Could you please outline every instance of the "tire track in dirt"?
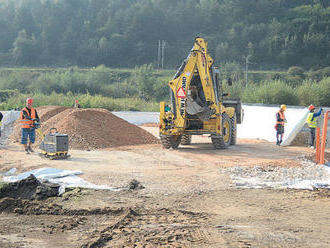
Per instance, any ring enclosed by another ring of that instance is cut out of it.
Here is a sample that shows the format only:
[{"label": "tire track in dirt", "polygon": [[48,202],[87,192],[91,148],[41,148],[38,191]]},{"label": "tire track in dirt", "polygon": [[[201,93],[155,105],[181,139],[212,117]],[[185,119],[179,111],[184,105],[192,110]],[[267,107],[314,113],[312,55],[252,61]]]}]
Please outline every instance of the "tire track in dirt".
[{"label": "tire track in dirt", "polygon": [[211,241],[208,237],[207,233],[203,227],[201,230],[200,226],[207,225],[208,219],[207,215],[203,213],[197,213],[186,211],[173,210],[164,208],[151,210],[142,208],[135,209],[128,209],[126,213],[121,216],[115,223],[101,230],[97,230],[93,231],[94,235],[88,238],[88,242],[81,245],[80,248],[90,248],[113,247],[121,246],[126,247],[182,247],[191,246],[192,243],[198,246],[203,246]]},{"label": "tire track in dirt", "polygon": [[[54,203],[10,198],[7,197],[0,200],[0,213],[15,214],[28,216],[33,215],[41,216],[44,215],[53,220],[41,223],[41,227],[44,232],[49,234],[70,232],[71,230],[78,234],[82,224],[87,235],[78,240],[80,248],[88,248],[115,247],[122,245],[129,247],[185,247],[193,244],[198,247],[204,246],[213,242],[207,230],[209,227],[209,219],[208,215],[202,212],[195,212],[183,210],[175,210],[170,208],[148,209],[144,207],[114,208],[72,209],[67,209],[60,205]],[[98,219],[98,226],[93,229],[91,223],[94,219]]]}]

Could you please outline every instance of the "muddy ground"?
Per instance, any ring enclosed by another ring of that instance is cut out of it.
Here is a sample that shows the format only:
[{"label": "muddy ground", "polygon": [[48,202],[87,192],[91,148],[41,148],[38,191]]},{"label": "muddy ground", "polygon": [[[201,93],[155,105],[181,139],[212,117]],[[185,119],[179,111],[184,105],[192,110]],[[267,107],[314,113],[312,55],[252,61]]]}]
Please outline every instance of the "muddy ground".
[{"label": "muddy ground", "polygon": [[[164,247],[330,247],[330,191],[326,189],[305,190],[289,189],[238,189],[233,183],[229,175],[222,173],[221,169],[236,166],[301,167],[301,157],[312,156],[313,151],[303,147],[278,147],[271,143],[260,140],[239,140],[237,145],[226,150],[214,150],[207,137],[193,139],[194,144],[174,150],[163,150],[159,144],[123,147],[96,151],[87,151],[71,150],[71,159],[54,161],[42,158],[35,154],[28,155],[23,153],[21,146],[11,145],[0,151],[0,172],[4,172],[14,167],[20,172],[43,167],[50,167],[83,171],[82,178],[94,184],[122,187],[121,191],[107,191],[84,189],[72,189],[60,197],[51,197],[45,200],[30,200],[8,197],[0,199],[0,247]],[[128,189],[133,178],[143,186],[138,189]],[[151,132],[155,132],[155,127],[144,127]]]}]

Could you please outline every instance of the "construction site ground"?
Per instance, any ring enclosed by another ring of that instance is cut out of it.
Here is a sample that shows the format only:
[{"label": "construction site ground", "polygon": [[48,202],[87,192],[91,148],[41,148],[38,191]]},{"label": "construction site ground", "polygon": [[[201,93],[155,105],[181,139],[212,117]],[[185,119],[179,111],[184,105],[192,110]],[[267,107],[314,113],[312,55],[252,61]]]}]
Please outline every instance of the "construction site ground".
[{"label": "construction site ground", "polygon": [[[29,155],[22,152],[22,147],[17,144],[11,144],[0,151],[0,173],[16,167],[19,173],[37,168],[48,167],[83,171],[82,178],[94,184],[120,187],[120,191],[80,189],[70,190],[60,197],[52,197],[42,201],[36,201],[6,198],[0,199],[0,247],[6,248],[23,247],[193,247],[330,247],[330,191],[326,189],[307,190],[289,189],[246,189],[238,188],[233,184],[229,175],[222,173],[220,169],[234,166],[299,167],[300,163],[297,157],[312,154],[311,150],[305,147],[279,147],[271,143],[260,140],[239,139],[237,145],[225,150],[214,150],[208,137],[193,137],[193,145],[183,146],[176,150],[165,150],[158,144],[131,146],[124,146],[95,151],[70,150],[71,158],[67,160],[50,160],[38,156],[37,152]],[[126,188],[133,179],[141,183],[145,189],[130,189]],[[152,133],[157,134],[157,127],[142,127]]]}]

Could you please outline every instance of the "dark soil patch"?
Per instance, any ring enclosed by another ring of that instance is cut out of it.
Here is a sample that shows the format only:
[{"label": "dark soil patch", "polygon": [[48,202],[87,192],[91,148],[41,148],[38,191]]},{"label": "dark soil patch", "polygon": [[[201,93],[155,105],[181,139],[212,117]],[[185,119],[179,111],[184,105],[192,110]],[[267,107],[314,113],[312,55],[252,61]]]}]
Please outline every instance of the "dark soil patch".
[{"label": "dark soil patch", "polygon": [[145,188],[138,180],[134,179],[132,180],[131,180],[128,187],[130,190],[134,190],[143,189]]},{"label": "dark soil patch", "polygon": [[52,215],[75,216],[80,216],[103,215],[118,215],[122,214],[125,210],[124,208],[114,208],[116,209],[108,208],[98,208],[87,210],[89,209],[67,209],[60,205],[52,203],[47,203],[38,201],[34,201],[21,199],[15,199],[6,197],[0,200],[0,212],[24,214],[25,215]]},{"label": "dark soil patch", "polygon": [[58,195],[59,187],[61,187],[57,184],[45,183],[41,183],[34,175],[30,175],[28,178],[21,180],[17,182],[9,183],[0,188],[0,199],[3,198],[8,197],[16,199],[18,198],[32,200],[36,199],[37,200],[43,200]]},{"label": "dark soil patch", "polygon": [[309,143],[309,136],[310,136],[309,132],[305,132],[307,131],[298,133],[294,140],[292,141],[290,145],[293,146],[303,146],[307,147]]}]

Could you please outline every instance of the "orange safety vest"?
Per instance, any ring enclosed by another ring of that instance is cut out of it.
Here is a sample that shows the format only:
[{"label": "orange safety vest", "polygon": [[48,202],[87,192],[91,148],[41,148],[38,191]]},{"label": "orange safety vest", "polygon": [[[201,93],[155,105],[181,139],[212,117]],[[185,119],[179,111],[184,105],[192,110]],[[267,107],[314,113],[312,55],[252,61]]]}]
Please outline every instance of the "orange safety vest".
[{"label": "orange safety vest", "polygon": [[[285,117],[284,112],[280,111],[276,112],[279,114],[281,119],[285,120]],[[282,121],[277,121],[276,124],[279,124],[284,126],[284,123],[286,122]]]},{"label": "orange safety vest", "polygon": [[31,128],[33,124],[33,120],[29,120],[24,118],[23,113],[24,110],[31,118],[31,119],[35,119],[36,117],[36,110],[33,108],[31,108],[31,116],[27,108],[26,107],[21,111],[20,116],[20,117],[22,128]]}]

